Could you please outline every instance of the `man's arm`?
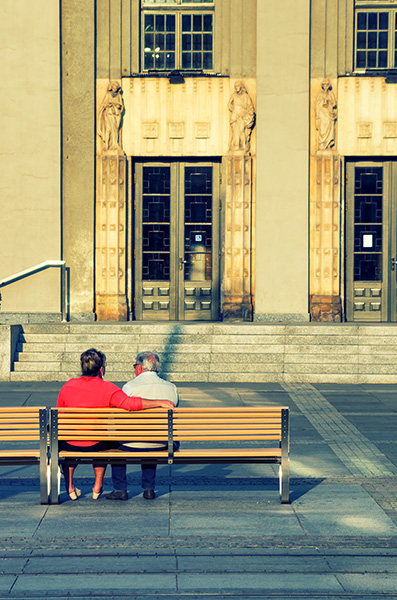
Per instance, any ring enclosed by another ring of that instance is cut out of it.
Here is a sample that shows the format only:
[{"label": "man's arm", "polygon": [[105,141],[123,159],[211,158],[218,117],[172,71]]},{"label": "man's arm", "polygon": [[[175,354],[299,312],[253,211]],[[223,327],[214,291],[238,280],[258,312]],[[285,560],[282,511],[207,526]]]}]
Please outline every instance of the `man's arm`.
[{"label": "man's arm", "polygon": [[142,398],[142,409],[150,408],[154,408],[158,407],[170,410],[173,410],[175,407],[174,403],[170,401],[166,400],[150,400]]},{"label": "man's arm", "polygon": [[158,407],[166,409],[174,409],[174,404],[167,400],[150,400],[136,396],[129,396],[125,394],[122,390],[118,389],[116,393],[112,397],[110,405],[111,406],[119,408],[130,411],[133,411],[151,408],[156,408]]}]

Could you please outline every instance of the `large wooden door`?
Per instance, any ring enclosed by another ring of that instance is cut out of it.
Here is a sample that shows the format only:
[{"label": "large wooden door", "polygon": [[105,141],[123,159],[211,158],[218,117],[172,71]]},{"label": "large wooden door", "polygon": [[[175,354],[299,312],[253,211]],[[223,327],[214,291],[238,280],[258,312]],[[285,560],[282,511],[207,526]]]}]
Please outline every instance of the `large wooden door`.
[{"label": "large wooden door", "polygon": [[135,164],[134,242],[135,254],[135,317],[139,320],[217,320],[219,311],[219,164],[190,162],[148,163]]},{"label": "large wooden door", "polygon": [[397,297],[396,274],[397,242],[396,236],[397,214],[397,163],[393,161],[379,162],[361,161],[347,164],[346,201],[346,316],[348,321],[377,322],[397,321]]}]

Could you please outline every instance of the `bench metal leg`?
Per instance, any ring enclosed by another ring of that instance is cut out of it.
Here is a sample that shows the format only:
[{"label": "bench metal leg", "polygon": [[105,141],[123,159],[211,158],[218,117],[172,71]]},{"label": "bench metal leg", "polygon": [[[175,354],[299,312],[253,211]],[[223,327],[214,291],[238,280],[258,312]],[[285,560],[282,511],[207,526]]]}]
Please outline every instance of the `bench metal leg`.
[{"label": "bench metal leg", "polygon": [[279,479],[280,499],[281,503],[289,503],[289,466],[288,461],[286,465],[280,465],[279,470]]},{"label": "bench metal leg", "polygon": [[49,504],[49,480],[50,474],[49,474],[48,451],[48,413],[47,409],[40,409],[39,413],[40,429],[40,504]]},{"label": "bench metal leg", "polygon": [[59,462],[58,439],[58,415],[56,410],[51,410],[50,413],[50,481],[50,504],[59,504],[59,483],[60,479],[59,474]]},{"label": "bench metal leg", "polygon": [[281,415],[282,424],[281,441],[281,462],[279,471],[280,491],[280,497],[281,503],[289,503],[289,411],[282,408]]}]

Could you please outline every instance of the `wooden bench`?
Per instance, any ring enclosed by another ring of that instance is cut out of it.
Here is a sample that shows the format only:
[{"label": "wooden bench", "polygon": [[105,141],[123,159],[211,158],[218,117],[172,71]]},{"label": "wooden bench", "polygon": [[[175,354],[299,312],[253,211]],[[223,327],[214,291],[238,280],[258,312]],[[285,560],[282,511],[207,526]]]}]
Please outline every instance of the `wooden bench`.
[{"label": "wooden bench", "polygon": [[[289,409],[285,407],[258,407],[209,408],[177,408],[173,411],[158,409],[129,412],[118,409],[93,409],[71,408],[50,409],[51,490],[50,503],[59,503],[60,479],[59,467],[68,457],[86,465],[99,458],[107,463],[140,464],[145,461],[159,464],[270,463],[279,465],[280,498],[282,503],[289,503]],[[58,451],[58,442],[74,440],[117,441],[162,441],[168,446],[165,450],[135,451],[112,450],[97,452]],[[181,448],[174,452],[174,442],[180,442]]]},{"label": "wooden bench", "polygon": [[48,504],[50,479],[48,455],[48,409],[44,407],[5,407],[0,409],[0,465],[24,465],[39,464],[40,470],[40,504]]}]

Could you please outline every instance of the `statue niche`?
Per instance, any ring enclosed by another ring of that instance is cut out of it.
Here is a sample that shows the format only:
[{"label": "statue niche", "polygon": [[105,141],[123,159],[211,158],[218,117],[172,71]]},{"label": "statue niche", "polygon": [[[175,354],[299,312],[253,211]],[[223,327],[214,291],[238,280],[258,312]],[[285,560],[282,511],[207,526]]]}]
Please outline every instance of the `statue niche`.
[{"label": "statue niche", "polygon": [[235,90],[231,96],[228,103],[228,109],[230,112],[230,134],[229,151],[234,152],[236,151],[245,154],[250,154],[250,143],[252,130],[255,124],[255,113],[253,104],[244,84],[242,81],[236,81],[234,86]]},{"label": "statue niche", "polygon": [[116,81],[110,81],[107,88],[107,91],[100,106],[98,117],[98,133],[105,145],[105,150],[111,150],[122,149],[120,138],[120,133],[121,121],[124,108],[124,104],[121,94],[122,92],[120,84]]},{"label": "statue niche", "polygon": [[323,79],[321,86],[321,90],[316,98],[315,109],[315,114],[316,128],[318,132],[318,150],[325,150],[334,148],[335,144],[335,124],[337,117],[337,105],[335,96],[332,90],[332,86],[329,79]]}]

